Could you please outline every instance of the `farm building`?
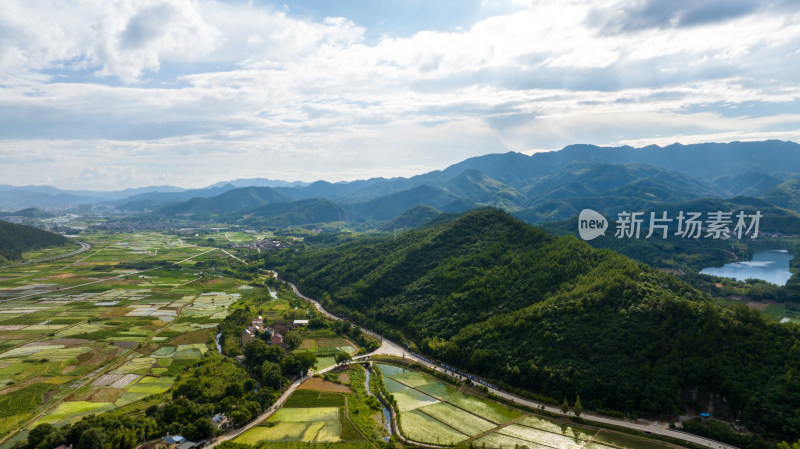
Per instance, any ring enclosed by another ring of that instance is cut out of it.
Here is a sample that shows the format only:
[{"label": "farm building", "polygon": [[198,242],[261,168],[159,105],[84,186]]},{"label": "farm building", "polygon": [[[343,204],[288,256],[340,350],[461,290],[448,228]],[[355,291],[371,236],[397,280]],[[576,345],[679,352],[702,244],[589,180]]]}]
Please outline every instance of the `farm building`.
[{"label": "farm building", "polygon": [[279,345],[283,344],[283,338],[282,334],[275,332],[272,336],[271,340],[271,344],[275,345]]},{"label": "farm building", "polygon": [[179,435],[172,436],[168,435],[161,438],[161,439],[156,446],[156,449],[177,449],[178,445],[188,441],[183,437]]},{"label": "farm building", "polygon": [[232,425],[232,421],[226,416],[223,414],[219,413],[214,415],[211,419],[217,429],[220,430],[228,428]]}]

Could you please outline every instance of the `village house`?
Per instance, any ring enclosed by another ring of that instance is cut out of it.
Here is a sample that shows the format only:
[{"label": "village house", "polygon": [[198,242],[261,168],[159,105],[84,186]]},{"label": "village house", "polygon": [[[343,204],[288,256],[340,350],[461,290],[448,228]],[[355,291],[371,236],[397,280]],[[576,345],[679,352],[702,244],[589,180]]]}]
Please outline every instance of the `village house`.
[{"label": "village house", "polygon": [[187,440],[187,439],[179,435],[171,436],[169,434],[166,436],[161,438],[155,445],[155,449],[193,449],[201,446],[201,444]]},{"label": "village house", "polygon": [[263,324],[263,319],[260,315],[257,319],[252,320],[251,325],[244,330],[241,338],[242,346],[245,346],[249,342],[255,339],[258,335],[260,333],[267,331]]},{"label": "village house", "polygon": [[231,427],[232,422],[226,415],[219,413],[214,415],[211,419],[215,426],[217,430],[222,430]]}]

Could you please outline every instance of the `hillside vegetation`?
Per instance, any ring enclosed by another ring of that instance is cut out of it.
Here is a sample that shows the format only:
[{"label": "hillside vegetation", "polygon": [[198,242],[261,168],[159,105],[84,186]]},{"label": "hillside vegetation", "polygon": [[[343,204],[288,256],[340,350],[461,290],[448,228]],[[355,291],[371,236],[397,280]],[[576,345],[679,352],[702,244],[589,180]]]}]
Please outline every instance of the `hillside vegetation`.
[{"label": "hillside vegetation", "polygon": [[705,295],[674,278],[608,250],[597,250],[571,236],[555,237],[519,221],[501,211],[484,209],[467,213],[452,222],[402,234],[395,238],[360,239],[334,248],[303,253],[287,252],[263,256],[288,279],[298,283],[305,292],[323,299],[325,305],[394,338],[409,341],[421,351],[512,388],[558,399],[578,395],[588,408],[663,414],[710,411],[716,416],[738,419],[754,432],[772,438],[788,439],[800,433],[800,337],[797,327],[769,323],[757,313],[741,308],[731,312],[714,305]]},{"label": "hillside vegetation", "polygon": [[63,245],[67,243],[68,239],[60,235],[23,225],[10,223],[0,220],[0,262],[20,260],[23,252],[54,246]]}]

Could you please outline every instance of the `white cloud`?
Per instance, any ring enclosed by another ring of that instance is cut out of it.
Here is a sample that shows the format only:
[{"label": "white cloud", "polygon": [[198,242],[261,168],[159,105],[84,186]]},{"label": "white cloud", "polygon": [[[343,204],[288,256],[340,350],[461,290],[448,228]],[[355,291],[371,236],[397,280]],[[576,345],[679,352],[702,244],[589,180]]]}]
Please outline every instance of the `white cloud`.
[{"label": "white cloud", "polygon": [[[732,140],[760,135],[796,135],[800,125],[791,105],[800,99],[796,75],[800,65],[800,17],[767,8],[691,26],[646,27],[622,33],[609,32],[593,21],[594,6],[575,1],[535,1],[524,9],[479,21],[452,32],[429,30],[405,37],[383,37],[372,43],[365,42],[365,29],[346,17],[329,17],[316,22],[249,2],[229,4],[211,0],[148,0],[59,2],[43,0],[0,0],[0,120],[12,125],[0,132],[0,162],[9,162],[0,171],[7,182],[24,182],[39,173],[58,179],[58,170],[44,162],[47,152],[58,152],[60,164],[86,176],[63,177],[59,182],[104,185],[102,165],[114,166],[133,185],[159,181],[170,172],[175,184],[202,185],[233,174],[305,179],[411,174],[486,152],[554,148],[577,142],[605,144],[693,139],[697,136],[719,136]],[[12,152],[24,147],[34,161],[20,166]],[[768,105],[782,105],[781,112],[767,113]],[[193,177],[206,171],[215,179]],[[756,104],[755,110],[735,106]]]}]

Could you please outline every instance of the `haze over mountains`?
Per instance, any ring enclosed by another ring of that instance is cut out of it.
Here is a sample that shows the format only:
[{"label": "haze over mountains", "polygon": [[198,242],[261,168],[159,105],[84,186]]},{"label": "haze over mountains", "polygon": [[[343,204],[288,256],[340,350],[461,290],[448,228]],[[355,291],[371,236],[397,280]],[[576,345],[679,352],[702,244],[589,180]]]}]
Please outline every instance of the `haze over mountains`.
[{"label": "haze over mountains", "polygon": [[[127,212],[148,213],[158,217],[184,217],[207,218],[222,214],[245,220],[261,220],[262,224],[299,224],[323,221],[389,221],[407,214],[417,206],[426,206],[430,209],[415,209],[428,217],[433,212],[461,212],[480,206],[490,206],[503,209],[530,223],[554,222],[573,217],[586,206],[607,213],[625,210],[645,210],[662,203],[678,204],[705,198],[727,199],[739,196],[758,198],[773,206],[800,213],[800,145],[793,142],[763,141],[643,147],[599,147],[591,145],[572,145],[558,151],[528,155],[512,152],[470,158],[440,171],[435,171],[408,178],[381,178],[335,183],[319,181],[310,184],[262,179],[242,179],[191,190],[167,186],[130,189],[117,192],[66,191],[48,187],[24,187],[0,186],[0,208],[12,210],[29,207],[50,207],[81,203],[105,204]],[[405,223],[419,222],[406,216]]]}]

